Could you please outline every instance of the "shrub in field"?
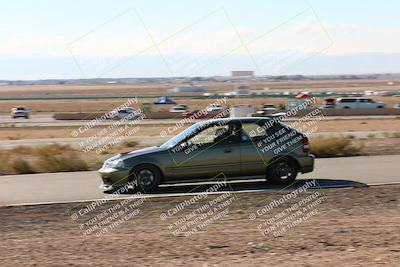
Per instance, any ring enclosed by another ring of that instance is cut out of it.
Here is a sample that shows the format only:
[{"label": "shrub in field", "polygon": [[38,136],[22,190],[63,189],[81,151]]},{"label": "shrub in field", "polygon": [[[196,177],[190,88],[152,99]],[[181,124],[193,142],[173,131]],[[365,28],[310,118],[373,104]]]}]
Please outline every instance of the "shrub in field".
[{"label": "shrub in field", "polygon": [[383,134],[385,138],[390,138],[391,137],[391,133],[389,132],[384,132]]},{"label": "shrub in field", "polygon": [[134,141],[126,141],[122,142],[119,146],[119,148],[134,147],[136,147],[138,144],[138,142]]},{"label": "shrub in field", "polygon": [[317,158],[335,157],[354,156],[363,154],[361,153],[362,147],[357,147],[351,144],[351,139],[343,137],[335,137],[333,138],[321,138],[311,139],[310,143],[311,149],[311,153],[315,155]]},{"label": "shrub in field", "polygon": [[101,156],[97,158],[88,162],[88,168],[93,170],[97,170],[101,168],[104,162],[109,156],[105,157],[106,156]]},{"label": "shrub in field", "polygon": [[392,132],[392,137],[395,138],[400,138],[400,132],[394,132],[393,134]]},{"label": "shrub in field", "polygon": [[[85,159],[83,159],[81,154],[71,146],[67,145],[52,144],[39,147],[34,147],[20,146],[7,150],[0,151],[0,175],[17,174],[56,172],[81,171],[89,170],[91,166],[89,166]],[[100,161],[95,167],[101,166]]]},{"label": "shrub in field", "polygon": [[27,174],[36,173],[36,172],[32,167],[29,162],[23,159],[15,159],[12,163],[12,169],[18,174]]},{"label": "shrub in field", "polygon": [[83,160],[75,150],[69,146],[55,145],[49,145],[37,149],[36,154],[38,158],[37,162],[37,166],[40,172],[60,172],[77,171],[81,171],[88,170],[89,167],[85,160]]},{"label": "shrub in field", "polygon": [[12,173],[11,172],[9,164],[9,159],[10,161],[9,155],[5,152],[0,152],[0,163],[1,161],[0,168],[0,175],[4,175]]}]

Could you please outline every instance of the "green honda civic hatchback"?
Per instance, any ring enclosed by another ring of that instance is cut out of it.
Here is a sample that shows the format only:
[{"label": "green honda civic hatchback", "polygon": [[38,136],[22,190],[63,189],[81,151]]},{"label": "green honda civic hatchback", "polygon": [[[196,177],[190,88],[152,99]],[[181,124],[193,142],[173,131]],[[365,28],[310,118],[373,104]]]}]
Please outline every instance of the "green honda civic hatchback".
[{"label": "green honda civic hatchback", "polygon": [[160,146],[151,147],[117,155],[105,161],[99,172],[103,181],[100,188],[103,192],[111,192],[121,187],[135,185],[144,192],[156,191],[160,184],[173,183],[178,183],[219,180],[249,179],[262,177],[269,181],[277,183],[292,183],[299,172],[304,173],[314,171],[314,156],[309,153],[309,142],[307,136],[281,122],[274,117],[247,117],[245,118],[225,118],[202,121],[194,124]]}]

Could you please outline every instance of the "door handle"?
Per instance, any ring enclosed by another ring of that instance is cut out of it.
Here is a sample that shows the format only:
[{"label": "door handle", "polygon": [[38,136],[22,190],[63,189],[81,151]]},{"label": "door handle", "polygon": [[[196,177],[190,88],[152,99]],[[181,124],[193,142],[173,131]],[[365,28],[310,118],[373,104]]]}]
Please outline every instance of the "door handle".
[{"label": "door handle", "polygon": [[226,148],[225,150],[224,148],[224,153],[229,153],[233,150],[230,148]]}]

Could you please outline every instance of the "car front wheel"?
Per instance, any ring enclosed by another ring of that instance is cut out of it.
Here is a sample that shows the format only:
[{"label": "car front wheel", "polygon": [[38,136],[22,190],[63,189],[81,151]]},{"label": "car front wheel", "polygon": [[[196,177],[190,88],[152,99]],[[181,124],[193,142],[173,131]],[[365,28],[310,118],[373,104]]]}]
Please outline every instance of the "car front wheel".
[{"label": "car front wheel", "polygon": [[298,168],[297,163],[293,160],[289,158],[282,158],[284,159],[279,159],[271,163],[267,170],[267,180],[270,181],[277,183],[289,183],[293,182],[296,178],[298,173]]},{"label": "car front wheel", "polygon": [[156,167],[152,165],[149,165],[146,164],[135,167],[131,176],[131,180],[135,180],[136,179],[138,183],[139,190],[145,193],[153,191],[155,191],[158,187],[160,183],[161,179],[161,174],[160,170]]}]

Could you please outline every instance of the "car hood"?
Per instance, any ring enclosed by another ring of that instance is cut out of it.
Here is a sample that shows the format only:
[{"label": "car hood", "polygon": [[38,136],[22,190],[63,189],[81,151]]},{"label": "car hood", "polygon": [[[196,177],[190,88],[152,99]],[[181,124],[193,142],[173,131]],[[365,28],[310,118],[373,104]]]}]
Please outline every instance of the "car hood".
[{"label": "car hood", "polygon": [[137,156],[148,154],[165,150],[165,148],[158,147],[156,146],[152,146],[154,147],[150,147],[142,149],[131,151],[126,153],[122,153],[120,154],[115,158],[114,159],[118,158],[119,159],[125,159]]}]

